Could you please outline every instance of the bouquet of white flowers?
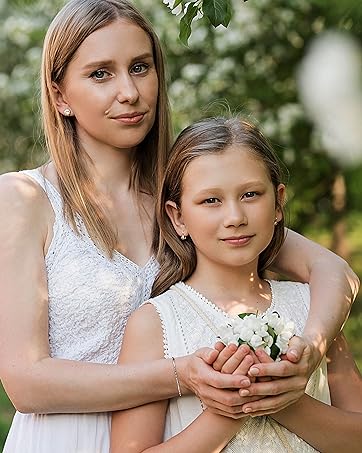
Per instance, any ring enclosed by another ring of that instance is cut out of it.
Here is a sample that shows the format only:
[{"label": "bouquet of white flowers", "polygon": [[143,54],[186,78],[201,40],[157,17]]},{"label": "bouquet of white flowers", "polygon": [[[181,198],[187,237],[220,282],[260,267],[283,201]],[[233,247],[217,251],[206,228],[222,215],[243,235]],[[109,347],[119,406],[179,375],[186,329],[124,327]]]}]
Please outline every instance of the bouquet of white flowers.
[{"label": "bouquet of white flowers", "polygon": [[286,321],[276,312],[267,312],[263,314],[255,314],[243,313],[238,315],[238,317],[230,319],[225,325],[221,327],[219,335],[220,341],[226,345],[233,344],[237,345],[246,344],[250,346],[253,350],[257,349],[262,349],[274,360],[279,361],[281,355],[286,353],[290,339],[295,333],[295,326],[293,321]]}]

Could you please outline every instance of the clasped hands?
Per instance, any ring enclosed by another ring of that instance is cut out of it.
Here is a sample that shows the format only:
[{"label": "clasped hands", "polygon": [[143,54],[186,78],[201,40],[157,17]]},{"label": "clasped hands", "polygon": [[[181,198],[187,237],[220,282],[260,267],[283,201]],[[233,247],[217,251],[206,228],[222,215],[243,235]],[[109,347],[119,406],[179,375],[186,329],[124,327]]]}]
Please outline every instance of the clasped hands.
[{"label": "clasped hands", "polygon": [[189,364],[185,387],[195,393],[212,412],[234,418],[240,418],[247,415],[256,416],[271,414],[277,412],[294,403],[303,395],[309,378],[320,360],[320,356],[313,346],[300,337],[293,337],[290,342],[288,352],[279,362],[275,362],[262,350],[252,351],[246,344],[239,347],[233,345],[225,346],[220,342],[216,344],[214,349],[204,348],[197,351],[193,354],[194,358]]}]

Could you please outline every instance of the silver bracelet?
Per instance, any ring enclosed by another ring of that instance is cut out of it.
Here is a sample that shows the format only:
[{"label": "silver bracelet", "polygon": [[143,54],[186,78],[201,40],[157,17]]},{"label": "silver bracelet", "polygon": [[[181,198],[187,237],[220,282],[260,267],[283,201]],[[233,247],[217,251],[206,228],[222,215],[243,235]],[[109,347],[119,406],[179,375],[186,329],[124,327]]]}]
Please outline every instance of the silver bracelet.
[{"label": "silver bracelet", "polygon": [[178,394],[180,398],[182,395],[180,384],[177,371],[175,359],[174,357],[171,357],[172,361],[173,368],[176,382]]}]

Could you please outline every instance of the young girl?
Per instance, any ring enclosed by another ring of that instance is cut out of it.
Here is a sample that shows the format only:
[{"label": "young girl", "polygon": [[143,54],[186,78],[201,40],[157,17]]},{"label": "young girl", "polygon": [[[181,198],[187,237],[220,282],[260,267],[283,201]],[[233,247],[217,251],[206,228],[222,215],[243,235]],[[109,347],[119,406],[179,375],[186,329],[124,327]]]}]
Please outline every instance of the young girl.
[{"label": "young girl", "polygon": [[[17,410],[4,451],[8,453],[55,453],[74,452],[103,453],[109,450],[110,411],[132,407],[152,401],[173,397],[177,391],[172,361],[164,359],[143,364],[120,366],[116,365],[125,324],[132,311],[148,298],[159,266],[151,251],[153,198],[157,180],[168,159],[170,128],[163,58],[158,39],[145,18],[127,0],[70,0],[54,19],[45,38],[41,73],[43,122],[50,163],[38,169],[3,175],[0,179],[0,374],[4,387]],[[346,318],[352,297],[354,275],[346,263],[315,244],[291,232],[277,260],[278,268],[304,281],[311,281],[316,302],[304,343],[322,345],[333,338]],[[238,391],[248,379],[216,372],[210,365],[217,358],[223,362],[232,354],[227,348],[219,354],[216,350],[204,349],[178,360],[178,375],[182,391],[197,393],[208,406],[221,413],[240,414],[243,400]],[[289,403],[299,396],[321,353],[316,347],[313,351],[283,370],[277,365],[267,373],[282,376],[263,395],[279,392],[279,397],[260,400],[262,411]],[[296,340],[292,346],[300,356],[304,342]],[[300,259],[295,263],[294,256],[300,249]],[[320,338],[312,335],[313,329],[321,333]],[[266,391],[257,386],[256,393]],[[328,300],[328,310],[323,309]]]},{"label": "young girl", "polygon": [[[284,240],[284,221],[283,208],[285,193],[278,161],[268,143],[255,127],[239,119],[210,118],[185,129],[175,142],[167,168],[156,209],[160,232],[156,240],[160,272],[153,287],[153,297],[132,315],[127,325],[119,363],[128,364],[163,357],[178,357],[192,352],[204,344],[213,345],[217,339],[218,327],[240,312],[277,312],[284,318],[295,322],[298,336],[302,333],[309,311],[309,286],[301,283],[265,280],[262,273],[273,261]],[[306,395],[295,405],[275,415],[276,420],[287,426],[289,431],[269,417],[247,417],[236,421],[208,412],[196,396],[188,395],[113,414],[111,442],[111,452],[158,452],[165,451],[196,453],[225,452],[309,452],[317,450],[330,452],[359,451],[362,439],[362,381],[341,333],[331,349],[331,398],[335,407],[331,408],[325,358],[309,380]],[[240,346],[240,362],[228,363],[223,372],[246,375],[259,360],[267,362],[261,353],[251,354],[248,347]],[[249,412],[247,403],[243,412]],[[303,440],[292,432],[302,435]]]}]

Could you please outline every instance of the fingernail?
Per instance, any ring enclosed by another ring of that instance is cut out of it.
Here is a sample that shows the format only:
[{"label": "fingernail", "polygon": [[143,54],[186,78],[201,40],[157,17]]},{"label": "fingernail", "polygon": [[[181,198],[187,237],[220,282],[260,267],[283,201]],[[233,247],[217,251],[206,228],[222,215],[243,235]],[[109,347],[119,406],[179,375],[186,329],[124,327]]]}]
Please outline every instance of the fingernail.
[{"label": "fingernail", "polygon": [[252,412],[252,409],[249,407],[247,407],[243,409],[243,411],[244,413],[248,413]]},{"label": "fingernail", "polygon": [[250,394],[249,390],[243,389],[245,390],[240,390],[239,392],[240,396],[243,396],[244,397],[249,395]]},{"label": "fingernail", "polygon": [[241,387],[249,387],[250,385],[251,384],[249,379],[243,379],[240,384]]},{"label": "fingernail", "polygon": [[257,368],[252,367],[252,369],[251,367],[248,374],[253,375],[251,376],[255,376],[259,374],[259,369]]},{"label": "fingernail", "polygon": [[297,359],[298,359],[298,354],[296,350],[293,349],[289,351],[289,354],[293,356]]}]

